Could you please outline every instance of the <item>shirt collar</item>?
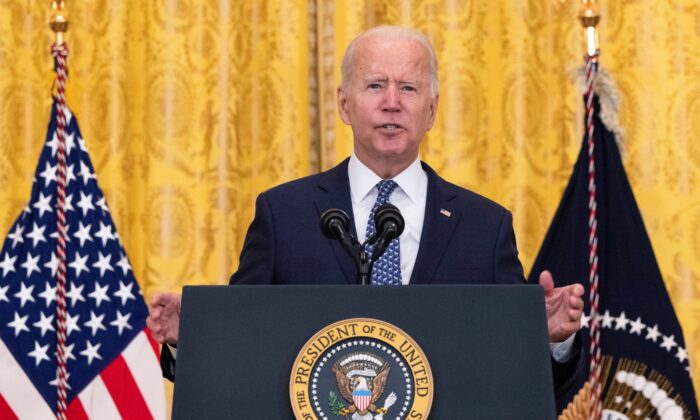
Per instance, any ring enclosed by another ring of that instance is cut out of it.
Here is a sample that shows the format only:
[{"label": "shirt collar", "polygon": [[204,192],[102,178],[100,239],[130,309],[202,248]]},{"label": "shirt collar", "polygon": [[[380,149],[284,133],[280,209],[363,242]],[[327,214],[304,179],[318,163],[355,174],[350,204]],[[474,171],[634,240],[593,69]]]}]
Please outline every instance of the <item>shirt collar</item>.
[{"label": "shirt collar", "polygon": [[[356,204],[362,201],[382,179],[359,160],[353,152],[348,163],[348,172],[352,202]],[[418,196],[421,192],[421,184],[427,184],[427,175],[423,169],[418,158],[406,168],[406,169],[393,178],[400,188],[408,197],[412,202],[416,203]]]}]

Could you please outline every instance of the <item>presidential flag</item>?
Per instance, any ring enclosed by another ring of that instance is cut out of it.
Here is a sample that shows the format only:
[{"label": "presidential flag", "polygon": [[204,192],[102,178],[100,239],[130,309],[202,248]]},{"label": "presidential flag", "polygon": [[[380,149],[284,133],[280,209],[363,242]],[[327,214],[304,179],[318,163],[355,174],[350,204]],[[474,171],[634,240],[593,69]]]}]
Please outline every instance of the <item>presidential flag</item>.
[{"label": "presidential flag", "polygon": [[[690,374],[688,355],[681,329],[668,294],[640,213],[622,163],[615,136],[601,121],[598,96],[594,103],[594,160],[596,193],[595,209],[597,224],[593,224],[598,239],[590,244],[591,197],[589,189],[589,146],[585,138],[570,180],[530,274],[529,282],[537,282],[538,274],[545,269],[551,270],[558,286],[575,282],[585,284],[585,311],[582,322],[585,367],[574,390],[558,403],[562,419],[588,419],[590,395],[589,383],[589,332],[592,324],[590,305],[588,301],[590,264],[597,264],[599,299],[598,315],[601,356],[602,419],[700,419]],[[608,96],[614,94],[610,82],[604,84],[599,73],[600,94],[606,104],[616,104]],[[597,261],[591,261],[591,245],[597,246]],[[613,108],[606,110],[608,115],[617,111]]]},{"label": "presidential flag", "polygon": [[[125,250],[118,235],[104,196],[98,184],[86,145],[75,117],[66,109],[66,201],[66,341],[68,418],[127,418],[131,419],[166,418],[164,392],[158,360],[159,350],[145,325],[147,309]],[[0,418],[45,419],[56,418],[57,404],[56,310],[57,240],[57,106],[54,102],[45,145],[40,156],[29,201],[10,230],[0,253]]]}]

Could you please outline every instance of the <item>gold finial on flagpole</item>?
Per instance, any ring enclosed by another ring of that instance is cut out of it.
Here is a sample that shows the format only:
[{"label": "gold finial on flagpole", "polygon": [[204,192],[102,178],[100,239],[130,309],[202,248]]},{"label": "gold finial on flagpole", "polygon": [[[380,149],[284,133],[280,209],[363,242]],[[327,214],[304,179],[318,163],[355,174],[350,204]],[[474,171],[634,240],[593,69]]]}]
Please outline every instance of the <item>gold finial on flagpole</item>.
[{"label": "gold finial on flagpole", "polygon": [[598,39],[598,35],[596,27],[600,20],[600,9],[597,0],[580,0],[579,19],[584,28],[587,46],[587,54],[591,56],[595,55],[599,48]]},{"label": "gold finial on flagpole", "polygon": [[65,0],[52,0],[51,7],[50,26],[55,35],[56,46],[65,43],[64,35],[68,28],[68,14],[66,9]]}]

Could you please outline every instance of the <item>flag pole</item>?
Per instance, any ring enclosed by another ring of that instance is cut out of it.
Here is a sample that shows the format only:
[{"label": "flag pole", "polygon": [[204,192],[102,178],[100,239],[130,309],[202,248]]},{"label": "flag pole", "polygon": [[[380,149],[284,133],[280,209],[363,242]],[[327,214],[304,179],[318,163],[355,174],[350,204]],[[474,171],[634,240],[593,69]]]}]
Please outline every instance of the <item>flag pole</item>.
[{"label": "flag pole", "polygon": [[583,27],[586,41],[586,53],[585,57],[586,65],[586,137],[589,163],[588,167],[589,217],[588,221],[589,229],[589,277],[590,291],[589,296],[590,318],[590,332],[589,347],[590,363],[589,378],[590,386],[589,419],[594,420],[600,419],[602,415],[602,390],[601,375],[602,371],[601,356],[599,314],[599,292],[597,214],[597,195],[594,152],[595,148],[594,127],[593,81],[597,72],[600,52],[596,27],[600,20],[600,12],[597,0],[580,0],[579,19]]},{"label": "flag pole", "polygon": [[66,354],[66,246],[67,239],[66,218],[66,119],[65,84],[67,76],[66,61],[68,54],[68,47],[65,41],[65,34],[68,28],[68,18],[65,0],[52,0],[50,26],[56,37],[51,49],[55,61],[56,81],[56,103],[57,125],[56,134],[58,142],[57,159],[57,247],[58,267],[56,277],[56,281],[57,357],[56,377],[57,381],[57,419],[66,420],[68,378]]}]

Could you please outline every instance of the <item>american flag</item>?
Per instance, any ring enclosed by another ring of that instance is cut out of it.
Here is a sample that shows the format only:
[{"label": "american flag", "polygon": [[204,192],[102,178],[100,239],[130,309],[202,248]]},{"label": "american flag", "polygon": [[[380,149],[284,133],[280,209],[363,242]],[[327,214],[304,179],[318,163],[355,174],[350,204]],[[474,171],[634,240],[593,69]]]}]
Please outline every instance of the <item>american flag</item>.
[{"label": "american flag", "polygon": [[[68,388],[68,418],[130,418],[166,418],[164,392],[158,360],[159,350],[145,324],[147,309],[124,248],[117,233],[104,196],[98,185],[85,143],[76,120],[66,108],[66,217],[67,231],[66,258],[66,317]],[[56,324],[57,220],[56,215],[57,163],[56,106],[54,102],[46,140],[36,171],[30,200],[10,230],[0,253],[0,418],[45,419],[56,417],[57,397]]]}]

